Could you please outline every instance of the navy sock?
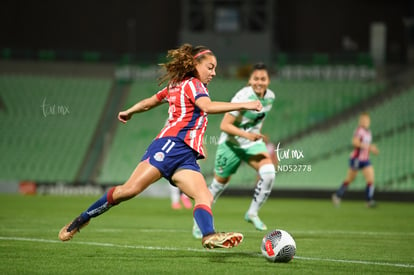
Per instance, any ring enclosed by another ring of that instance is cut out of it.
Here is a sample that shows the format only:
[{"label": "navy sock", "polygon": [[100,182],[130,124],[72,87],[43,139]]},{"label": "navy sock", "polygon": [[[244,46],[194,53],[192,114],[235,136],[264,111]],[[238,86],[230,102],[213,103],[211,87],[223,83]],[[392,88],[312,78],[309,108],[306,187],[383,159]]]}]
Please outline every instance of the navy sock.
[{"label": "navy sock", "polygon": [[374,185],[371,183],[367,183],[365,191],[366,200],[369,201],[373,200],[374,192]]},{"label": "navy sock", "polygon": [[84,221],[88,221],[90,218],[98,216],[103,213],[110,209],[113,206],[117,204],[118,203],[114,203],[112,196],[112,194],[115,188],[113,187],[94,203],[85,211],[81,213],[81,216]]},{"label": "navy sock", "polygon": [[342,198],[347,189],[349,184],[348,182],[344,182],[338,190],[337,189],[336,195],[340,198]]},{"label": "navy sock", "polygon": [[211,208],[206,205],[198,205],[194,207],[193,215],[195,220],[202,233],[203,237],[210,234],[215,233],[213,222],[213,218]]}]

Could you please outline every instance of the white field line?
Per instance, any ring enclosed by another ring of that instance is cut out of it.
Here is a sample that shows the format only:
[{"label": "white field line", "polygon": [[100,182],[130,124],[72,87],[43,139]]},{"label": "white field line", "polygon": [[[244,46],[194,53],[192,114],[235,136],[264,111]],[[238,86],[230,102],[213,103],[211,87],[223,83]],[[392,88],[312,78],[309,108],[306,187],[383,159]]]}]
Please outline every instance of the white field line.
[{"label": "white field line", "polygon": [[[343,234],[352,235],[360,235],[365,236],[369,235],[376,236],[401,236],[405,237],[410,236],[414,236],[414,232],[381,232],[359,231],[349,231],[333,230],[329,231],[323,230],[288,230],[293,235],[297,234],[312,235],[322,235],[320,234],[329,235],[339,235]],[[136,231],[149,233],[153,232],[157,232],[161,233],[164,232],[185,233],[189,233],[191,228],[187,230],[171,229],[147,229],[143,228],[141,229],[137,229]],[[258,230],[236,230],[234,231],[249,233],[258,233]],[[97,231],[103,231],[107,229],[94,229]],[[265,234],[265,232],[262,233]]]},{"label": "white field line", "polygon": [[[109,243],[87,242],[83,242],[71,241],[70,244],[76,244],[93,246],[110,247],[121,248],[134,249],[151,250],[178,251],[207,252],[228,253],[232,253],[231,251],[221,250],[210,250],[204,249],[186,248],[164,247],[149,246],[133,245],[124,245]],[[347,260],[337,259],[321,258],[307,257],[295,256],[295,260],[315,261],[330,262],[336,262],[350,264],[361,264],[365,265],[386,266],[406,268],[414,268],[414,264],[404,264],[381,262],[364,261],[354,260]],[[12,237],[6,237],[0,236],[0,240],[9,241],[24,241],[28,242],[49,243],[63,243],[57,240],[39,239],[34,238]],[[249,252],[245,252],[245,254],[257,257],[261,257],[260,253]],[[239,254],[241,252],[233,252]]]},{"label": "white field line", "polygon": [[[384,236],[407,237],[414,237],[414,232],[396,232],[388,231],[384,232],[376,231],[378,232],[370,231],[352,231],[330,230],[295,230],[293,229],[288,231],[294,236],[297,235],[340,235],[344,234],[348,235],[375,236]],[[166,229],[142,228],[132,229],[137,232],[152,233],[186,233],[191,234],[191,228],[187,229]],[[88,228],[89,231],[106,233],[110,233],[123,232],[125,229],[117,228]],[[0,232],[24,232],[33,231],[29,228],[23,228],[19,229],[15,228],[0,228]],[[256,230],[241,230],[232,229],[239,232],[248,233],[261,233]],[[33,228],[33,230],[38,230],[37,228]],[[53,232],[57,230],[49,230]],[[265,235],[265,232],[262,233]]]},{"label": "white field line", "polygon": [[370,265],[387,266],[397,267],[410,268],[414,268],[414,265],[408,264],[399,264],[395,263],[379,262],[366,261],[354,260],[349,260],[333,259],[323,258],[305,257],[295,256],[294,259],[306,260],[313,261],[335,262],[345,263],[356,264]]},{"label": "white field line", "polygon": [[367,236],[365,235],[382,236],[401,236],[405,237],[410,236],[414,236],[414,232],[396,232],[388,231],[384,232],[364,231],[352,231],[330,230],[292,230],[288,232],[290,232],[293,234],[305,234],[314,235],[318,234],[331,235],[343,234],[352,235],[360,235]]}]

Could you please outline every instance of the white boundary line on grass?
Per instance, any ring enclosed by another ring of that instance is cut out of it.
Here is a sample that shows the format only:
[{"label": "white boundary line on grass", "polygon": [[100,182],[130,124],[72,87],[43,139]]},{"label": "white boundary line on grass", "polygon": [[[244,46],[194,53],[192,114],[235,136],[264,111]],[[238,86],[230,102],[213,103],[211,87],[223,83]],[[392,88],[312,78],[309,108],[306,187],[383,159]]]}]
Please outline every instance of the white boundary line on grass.
[{"label": "white boundary line on grass", "polygon": [[[386,232],[378,231],[352,231],[330,230],[295,230],[293,229],[288,231],[294,236],[298,234],[309,235],[340,235],[344,234],[351,235],[359,235],[363,236],[367,235],[382,236],[401,236],[408,237],[414,236],[414,232],[400,232],[384,231]],[[161,233],[167,232],[168,233],[188,233],[190,230],[178,229],[164,229],[144,228],[139,229],[133,229],[138,232]],[[98,228],[92,229],[96,232],[122,232],[123,230],[119,228],[104,228],[106,229]],[[15,228],[4,228],[3,232],[7,231],[12,233],[21,232],[26,232],[29,230],[26,228],[17,229]],[[258,230],[243,230],[244,233],[258,233]],[[37,230],[36,228],[32,230]]]},{"label": "white boundary line on grass", "polygon": [[[297,230],[291,229],[293,230],[288,231],[293,234],[306,234],[315,235],[322,234],[339,235],[344,234],[351,235],[363,235],[386,236],[414,236],[414,232],[395,232],[387,231],[389,232],[371,231],[349,231],[333,230],[329,231],[323,230]],[[137,231],[144,232],[175,232],[173,233],[182,232],[186,233],[190,231],[188,230],[166,229],[155,229],[151,228],[147,229],[143,228],[141,229],[137,229]],[[243,232],[253,233],[257,233],[257,230],[243,230]],[[100,231],[105,232],[106,229],[95,229],[96,231]]]},{"label": "white boundary line on grass", "polygon": [[[185,248],[187,249],[180,248],[168,247],[164,247],[133,245],[124,245],[108,243],[88,242],[83,242],[71,241],[72,244],[88,245],[93,246],[111,247],[132,249],[155,250],[185,251],[204,252],[232,253],[233,252],[222,250],[209,250],[205,249]],[[375,265],[380,266],[386,266],[406,268],[414,268],[414,265],[410,264],[404,264],[381,262],[362,261],[356,260],[343,260],[339,259],[319,258],[307,257],[295,256],[294,259],[310,261],[316,261],[335,262],[351,264]],[[63,243],[60,241],[56,240],[38,239],[34,238],[12,237],[6,237],[0,236],[0,240],[19,241],[33,242],[48,243]],[[253,256],[261,256],[261,253],[244,253]],[[239,254],[241,252],[236,252]]]},{"label": "white boundary line on grass", "polygon": [[335,259],[319,258],[295,256],[294,259],[306,260],[313,261],[319,261],[332,262],[349,263],[356,264],[373,265],[388,266],[397,267],[410,268],[414,268],[414,265],[408,264],[401,264],[382,262],[360,261],[361,260],[345,260]]}]

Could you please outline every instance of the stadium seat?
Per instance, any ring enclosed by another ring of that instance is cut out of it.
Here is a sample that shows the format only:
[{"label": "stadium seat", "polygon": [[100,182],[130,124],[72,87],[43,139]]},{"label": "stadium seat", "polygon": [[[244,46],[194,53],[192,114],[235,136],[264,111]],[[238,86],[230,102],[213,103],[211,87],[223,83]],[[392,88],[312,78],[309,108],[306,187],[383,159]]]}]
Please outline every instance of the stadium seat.
[{"label": "stadium seat", "polygon": [[[382,90],[383,86],[377,83],[371,83],[347,81],[281,81],[272,79],[270,87],[276,94],[276,101],[264,127],[263,132],[271,137],[271,140],[275,143],[315,124],[321,122],[373,94]],[[118,125],[113,142],[98,178],[99,183],[123,182],[135,167],[146,148],[162,127],[167,117],[167,108],[158,108],[146,113],[140,114],[136,120],[132,120],[128,125]],[[220,134],[220,123],[223,115],[210,115],[205,144],[209,155],[208,160],[200,162],[203,173],[209,177],[213,175],[214,163],[214,156],[217,146],[216,142]],[[238,90],[247,84],[244,80],[232,80],[217,78],[209,86],[210,97],[214,100],[229,101]],[[131,106],[143,97],[151,95],[159,89],[153,81],[140,81],[132,84],[130,95],[127,100],[125,107]],[[329,152],[332,148],[328,147],[325,151],[325,142],[331,142],[331,136],[327,141],[323,133],[314,135],[312,139],[312,150],[306,153],[309,158],[317,157],[320,152]],[[240,173],[234,174],[234,181],[240,184],[249,184],[257,178],[252,169],[239,169]],[[354,122],[351,123],[337,134],[341,140],[340,146],[349,141]],[[308,143],[304,142],[301,148],[307,148]],[[346,101],[349,97],[352,101]]]},{"label": "stadium seat", "polygon": [[1,180],[13,180],[60,181],[69,182],[75,180],[76,174],[82,163],[111,87],[111,80],[98,79],[33,76],[12,74],[0,76],[0,96],[5,106],[4,111],[0,111],[0,129],[5,129],[0,137],[0,147],[2,151],[0,170]]},{"label": "stadium seat", "polygon": [[[371,116],[371,127],[374,137],[374,141],[378,146],[381,152],[379,156],[372,156],[372,160],[376,173],[376,185],[379,190],[414,190],[412,168],[414,164],[410,148],[414,148],[414,131],[412,127],[414,123],[414,109],[410,106],[414,100],[414,87],[405,92],[384,102],[368,111]],[[306,160],[311,162],[312,168],[312,173],[305,176],[293,174],[280,173],[280,186],[287,188],[297,185],[305,186],[309,182],[309,189],[313,186],[330,186],[335,189],[344,176],[347,168],[347,161],[352,148],[350,144],[353,130],[357,127],[358,113],[353,117],[326,131],[315,132],[295,142],[288,144],[288,148],[303,148]],[[360,180],[353,188],[364,188]]]}]

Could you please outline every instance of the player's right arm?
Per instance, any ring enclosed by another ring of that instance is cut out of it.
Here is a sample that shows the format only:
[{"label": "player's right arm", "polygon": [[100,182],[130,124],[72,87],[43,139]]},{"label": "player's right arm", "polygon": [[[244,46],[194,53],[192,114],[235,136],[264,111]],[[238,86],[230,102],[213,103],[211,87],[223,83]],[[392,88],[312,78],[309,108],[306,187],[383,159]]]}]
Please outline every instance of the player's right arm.
[{"label": "player's right arm", "polygon": [[358,136],[354,136],[352,139],[352,146],[356,148],[361,148],[362,144],[362,143],[359,137]]},{"label": "player's right arm", "polygon": [[242,129],[235,126],[236,117],[229,113],[226,113],[223,118],[220,125],[220,129],[224,132],[228,134],[233,136],[237,136],[245,138],[251,141],[255,141],[263,138],[265,137],[261,134],[256,133],[252,133],[245,131]]},{"label": "player's right arm", "polygon": [[360,137],[358,136],[354,136],[352,140],[352,145],[355,147],[353,148],[369,149],[370,144],[365,144],[362,142]]},{"label": "player's right arm", "polygon": [[352,140],[352,146],[355,148],[365,149],[369,149],[369,144],[366,144],[362,142],[363,136],[362,128],[360,127],[358,127],[354,132]]},{"label": "player's right arm", "polygon": [[124,111],[119,112],[118,117],[118,118],[122,123],[126,123],[132,116],[133,114],[147,111],[163,103],[163,102],[158,99],[157,95],[154,95],[150,97],[142,100],[137,103],[130,108]]}]

